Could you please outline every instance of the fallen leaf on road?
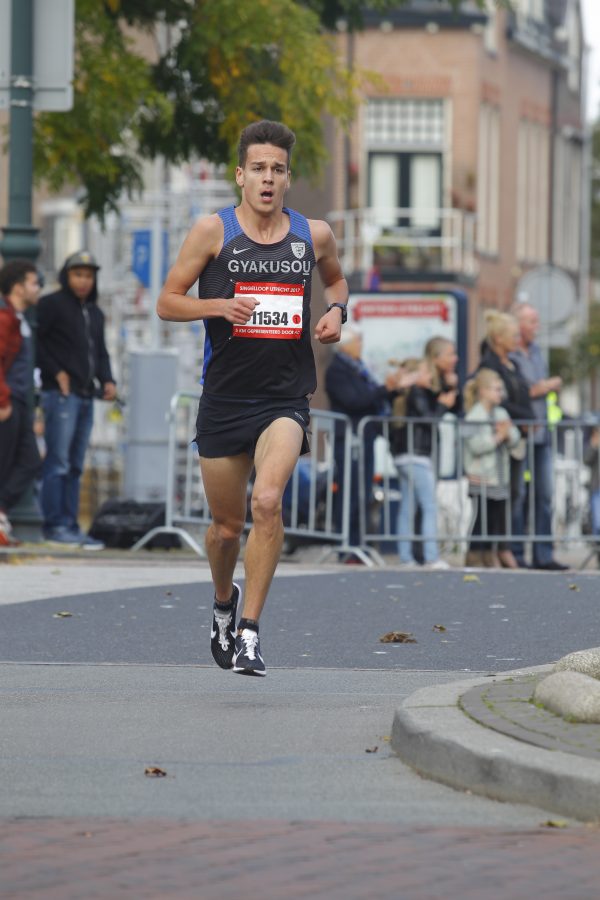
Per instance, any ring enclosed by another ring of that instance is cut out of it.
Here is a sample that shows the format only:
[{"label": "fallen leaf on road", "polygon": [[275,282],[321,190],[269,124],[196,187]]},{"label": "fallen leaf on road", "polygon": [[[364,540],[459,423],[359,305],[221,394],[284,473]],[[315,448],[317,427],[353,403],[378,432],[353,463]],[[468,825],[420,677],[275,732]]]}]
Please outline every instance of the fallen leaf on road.
[{"label": "fallen leaf on road", "polygon": [[432,630],[433,632],[442,633],[446,631],[446,627],[440,624],[437,624],[433,626]]},{"label": "fallen leaf on road", "polygon": [[568,585],[570,591],[580,591],[580,587],[576,584],[574,583],[572,583]]},{"label": "fallen leaf on road", "polygon": [[480,582],[480,577],[475,574],[465,574],[463,577],[463,581],[466,582]]},{"label": "fallen leaf on road", "polygon": [[54,613],[53,616],[55,618],[63,618],[72,617],[73,613],[66,611],[59,611],[61,612]]},{"label": "fallen leaf on road", "polygon": [[564,820],[554,819],[549,819],[543,823],[544,826],[554,828],[568,828],[568,822]]},{"label": "fallen leaf on road", "polygon": [[379,640],[384,643],[392,642],[403,643],[417,643],[416,639],[410,633],[399,631],[391,631],[381,636]]},{"label": "fallen leaf on road", "polygon": [[144,771],[144,775],[151,777],[166,777],[167,773],[166,771],[158,767],[152,766],[147,766]]},{"label": "fallen leaf on road", "polygon": [[365,752],[368,753],[377,753],[378,749],[378,747],[377,745],[372,748],[366,748]]}]

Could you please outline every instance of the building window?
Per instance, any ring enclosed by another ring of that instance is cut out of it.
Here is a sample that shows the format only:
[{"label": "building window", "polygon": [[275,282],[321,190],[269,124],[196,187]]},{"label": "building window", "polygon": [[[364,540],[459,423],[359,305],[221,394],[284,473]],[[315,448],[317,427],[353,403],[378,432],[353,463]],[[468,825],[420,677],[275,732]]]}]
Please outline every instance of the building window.
[{"label": "building window", "polygon": [[477,247],[480,252],[496,255],[499,251],[499,171],[500,113],[498,108],[484,102],[480,107],[479,124],[478,171],[477,190]]},{"label": "building window", "polygon": [[443,147],[445,138],[444,119],[444,102],[439,99],[421,99],[373,98],[368,101],[366,111],[366,122],[365,139],[369,150],[424,148],[431,149]]},{"label": "building window", "polygon": [[574,271],[579,268],[580,242],[581,203],[582,157],[580,145],[559,134],[555,140],[555,170],[553,215],[553,259],[555,264]]},{"label": "building window", "polygon": [[516,253],[518,260],[525,263],[544,263],[547,259],[548,251],[548,195],[549,173],[549,135],[546,127],[538,123],[523,119],[519,124],[518,135]]},{"label": "building window", "polygon": [[[376,211],[376,222],[379,227],[388,228],[404,227],[439,236],[441,226],[440,209],[442,198],[442,155],[438,153],[404,153],[370,153],[369,158],[369,206]],[[403,208],[403,213],[398,213],[398,208]]]}]

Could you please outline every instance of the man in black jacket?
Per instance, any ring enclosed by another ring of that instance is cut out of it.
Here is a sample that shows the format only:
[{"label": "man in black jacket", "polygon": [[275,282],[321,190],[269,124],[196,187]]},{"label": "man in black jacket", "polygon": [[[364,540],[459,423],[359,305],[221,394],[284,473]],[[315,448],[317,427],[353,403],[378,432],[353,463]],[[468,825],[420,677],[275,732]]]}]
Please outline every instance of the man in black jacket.
[{"label": "man in black jacket", "polygon": [[95,395],[109,401],[116,398],[116,389],[104,340],[104,315],[98,307],[96,277],[99,266],[89,252],[81,251],[68,257],[59,275],[61,289],[42,298],[38,307],[37,362],[41,372],[46,451],[43,470],[41,496],[45,538],[55,543],[71,546],[81,545],[87,549],[101,549],[104,545],[81,532],[78,522],[80,483],[84,460],[93,424],[93,405]]},{"label": "man in black jacket", "polygon": [[[326,372],[325,386],[332,411],[345,414],[351,419],[352,431],[356,435],[358,424],[363,417],[383,415],[390,413],[390,404],[399,391],[409,386],[412,380],[399,370],[389,373],[384,384],[380,384],[369,371],[362,360],[362,334],[356,326],[348,325],[344,330],[332,360]],[[349,544],[354,547],[360,547],[360,519],[359,474],[357,446],[353,446],[350,483],[350,523]],[[341,530],[342,522],[345,457],[345,431],[336,423],[334,451],[338,489],[334,499],[334,518],[336,529]],[[365,521],[369,511],[374,467],[374,441],[380,430],[375,423],[369,423],[363,433],[364,482],[366,494],[363,514]]]}]

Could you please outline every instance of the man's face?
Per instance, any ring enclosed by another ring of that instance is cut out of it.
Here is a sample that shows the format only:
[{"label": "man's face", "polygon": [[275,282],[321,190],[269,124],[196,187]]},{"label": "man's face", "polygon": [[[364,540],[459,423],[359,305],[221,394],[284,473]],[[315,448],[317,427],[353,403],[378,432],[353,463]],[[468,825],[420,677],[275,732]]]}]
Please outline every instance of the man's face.
[{"label": "man's face", "polygon": [[530,308],[522,310],[519,317],[519,321],[521,336],[524,344],[528,345],[535,341],[539,328],[539,316],[536,310]]},{"label": "man's face", "polygon": [[86,300],[90,294],[94,286],[95,280],[95,269],[85,266],[80,266],[68,270],[67,277],[69,287],[74,294],[82,301]]},{"label": "man's face", "polygon": [[288,167],[288,156],[285,150],[270,144],[253,144],[248,147],[246,161],[244,167],[236,167],[236,182],[243,190],[244,198],[255,211],[269,213],[282,207],[284,195],[290,184],[290,175]]},{"label": "man's face", "polygon": [[30,307],[35,305],[39,298],[41,287],[38,275],[36,272],[28,272],[22,285],[23,293],[23,300],[26,307]]}]

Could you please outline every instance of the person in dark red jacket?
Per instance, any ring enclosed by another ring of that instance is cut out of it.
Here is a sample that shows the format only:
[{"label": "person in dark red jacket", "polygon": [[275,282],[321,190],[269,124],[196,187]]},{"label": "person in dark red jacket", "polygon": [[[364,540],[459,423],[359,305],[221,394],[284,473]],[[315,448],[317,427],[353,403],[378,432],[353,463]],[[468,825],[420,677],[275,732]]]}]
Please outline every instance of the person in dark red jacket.
[{"label": "person in dark red jacket", "polygon": [[33,358],[31,329],[23,313],[38,302],[40,283],[37,268],[29,260],[17,259],[6,264],[0,271],[0,546],[8,546],[17,543],[13,535],[8,513],[39,474],[41,462],[34,433],[30,400],[32,389]]},{"label": "person in dark red jacket", "polygon": [[99,268],[94,258],[86,251],[80,251],[67,258],[59,276],[61,289],[42,298],[39,305],[36,356],[41,375],[46,448],[42,478],[41,502],[44,519],[44,537],[53,543],[101,550],[104,545],[81,531],[78,522],[80,483],[85,456],[93,424],[93,408],[95,396],[110,401],[116,398],[116,390],[104,337],[104,315],[97,305],[96,275]]}]

